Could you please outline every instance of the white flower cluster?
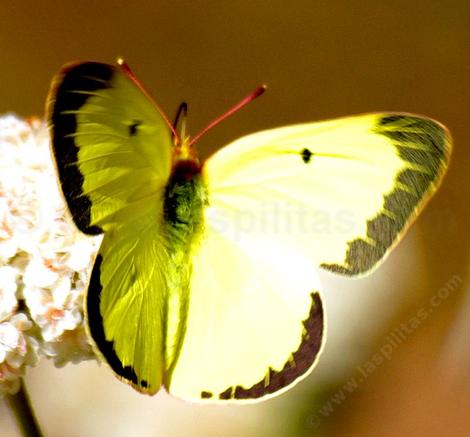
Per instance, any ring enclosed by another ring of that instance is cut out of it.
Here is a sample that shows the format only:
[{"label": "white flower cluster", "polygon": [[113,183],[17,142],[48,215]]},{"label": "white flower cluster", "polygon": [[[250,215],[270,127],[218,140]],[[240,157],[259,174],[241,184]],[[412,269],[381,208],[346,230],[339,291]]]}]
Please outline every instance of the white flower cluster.
[{"label": "white flower cluster", "polygon": [[20,377],[24,374],[26,366],[35,366],[40,355],[52,358],[57,366],[92,358],[94,354],[87,340],[83,325],[83,296],[100,239],[87,237],[77,231],[67,211],[58,187],[49,149],[49,141],[47,129],[44,123],[38,120],[22,120],[12,115],[0,116],[0,397],[6,393],[14,393],[18,390]]}]

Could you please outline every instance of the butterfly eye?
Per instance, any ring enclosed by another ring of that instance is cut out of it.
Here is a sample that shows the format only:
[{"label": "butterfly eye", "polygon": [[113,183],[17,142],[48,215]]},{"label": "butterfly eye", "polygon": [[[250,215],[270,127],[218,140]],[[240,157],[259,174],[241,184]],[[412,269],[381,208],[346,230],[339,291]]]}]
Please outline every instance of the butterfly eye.
[{"label": "butterfly eye", "polygon": [[308,163],[309,163],[313,154],[309,149],[306,148],[302,150],[301,155],[303,162],[307,164]]},{"label": "butterfly eye", "polygon": [[137,120],[135,121],[133,121],[128,127],[129,131],[129,135],[131,136],[135,136],[137,134],[138,126],[140,126],[142,122]]}]

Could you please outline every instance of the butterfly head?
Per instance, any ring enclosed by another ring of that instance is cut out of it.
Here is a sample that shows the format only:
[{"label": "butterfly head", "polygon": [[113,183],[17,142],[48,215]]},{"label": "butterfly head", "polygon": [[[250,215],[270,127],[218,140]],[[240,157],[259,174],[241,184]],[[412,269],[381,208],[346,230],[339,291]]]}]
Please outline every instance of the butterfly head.
[{"label": "butterfly head", "polygon": [[191,142],[189,136],[185,136],[180,139],[178,143],[175,142],[174,149],[174,165],[182,161],[190,161],[199,166],[199,159],[197,155],[196,151]]},{"label": "butterfly head", "polygon": [[185,101],[179,106],[173,125],[174,132],[173,139],[174,143],[173,162],[174,168],[182,162],[192,163],[193,166],[200,167],[199,159],[188,134],[186,134],[186,124],[188,107]]}]

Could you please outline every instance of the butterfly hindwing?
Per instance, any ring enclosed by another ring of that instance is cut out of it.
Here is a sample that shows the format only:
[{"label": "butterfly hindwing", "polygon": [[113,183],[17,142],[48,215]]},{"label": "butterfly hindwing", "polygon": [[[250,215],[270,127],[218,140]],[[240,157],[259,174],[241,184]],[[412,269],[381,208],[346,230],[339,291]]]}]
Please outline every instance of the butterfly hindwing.
[{"label": "butterfly hindwing", "polygon": [[370,272],[380,263],[398,241],[440,183],[449,159],[451,144],[450,136],[444,127],[431,119],[407,114],[368,114],[323,122],[285,127],[258,133],[239,139],[222,149],[207,161],[204,173],[210,196],[211,210],[208,220],[224,232],[241,238],[248,233],[259,233],[278,242],[280,247],[291,247],[326,269],[347,275],[360,275]]},{"label": "butterfly hindwing", "polygon": [[163,356],[164,343],[165,301],[167,294],[167,281],[168,261],[166,254],[164,241],[158,238],[162,231],[156,223],[148,217],[111,230],[106,233],[95,262],[87,294],[86,312],[89,331],[101,355],[106,360],[118,377],[124,380],[142,392],[153,394],[159,390],[165,370]]},{"label": "butterfly hindwing", "polygon": [[180,352],[166,383],[169,393],[187,400],[211,403],[234,403],[255,402],[280,394],[307,375],[316,362],[325,339],[324,330],[324,314],[319,292],[319,284],[310,264],[296,253],[282,252],[273,252],[273,247],[254,238],[240,245],[207,225],[193,256],[193,273],[191,279],[191,290],[185,333]]}]

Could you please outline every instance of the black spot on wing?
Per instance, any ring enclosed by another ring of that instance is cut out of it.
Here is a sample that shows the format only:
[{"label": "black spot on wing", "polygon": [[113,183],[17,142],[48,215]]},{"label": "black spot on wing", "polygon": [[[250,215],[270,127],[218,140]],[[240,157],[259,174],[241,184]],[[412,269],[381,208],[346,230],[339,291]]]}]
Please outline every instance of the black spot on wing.
[{"label": "black spot on wing", "polygon": [[273,393],[289,385],[310,369],[313,364],[322,344],[324,325],[324,319],[322,303],[318,293],[311,293],[312,303],[309,315],[307,319],[303,321],[304,331],[301,343],[298,349],[292,353],[292,360],[288,360],[281,371],[276,371],[271,368],[267,368],[267,377],[262,379],[251,387],[245,388],[238,385],[229,387],[218,395],[219,399],[223,400],[236,399],[252,399],[259,398],[267,394]]},{"label": "black spot on wing", "polygon": [[54,87],[51,91],[51,98],[48,113],[53,148],[62,189],[75,223],[82,232],[92,235],[102,233],[101,229],[97,226],[90,225],[90,214],[91,202],[89,198],[83,194],[82,186],[84,179],[77,165],[78,151],[74,135],[77,131],[77,116],[73,111],[79,110],[90,97],[90,93],[110,87],[111,80],[116,71],[114,67],[105,64],[93,62],[88,62],[74,65],[64,70],[56,80]]},{"label": "black spot on wing", "polygon": [[309,149],[305,148],[304,148],[301,153],[301,155],[303,162],[307,164],[308,163],[310,162],[313,155],[313,154]]},{"label": "black spot on wing", "polygon": [[87,315],[89,328],[91,335],[97,346],[115,373],[125,379],[143,388],[149,388],[149,383],[145,380],[139,380],[135,371],[132,366],[123,366],[114,349],[114,342],[106,340],[104,330],[103,320],[100,311],[100,305],[102,286],[100,280],[100,273],[102,257],[99,253],[96,258],[91,277],[88,290],[86,303],[87,307]]},{"label": "black spot on wing", "polygon": [[202,391],[201,394],[201,398],[204,399],[209,399],[213,397],[213,393],[206,391]]},{"label": "black spot on wing", "polygon": [[399,173],[396,178],[397,186],[391,193],[384,195],[383,208],[375,217],[367,221],[367,237],[373,241],[374,245],[360,238],[348,242],[344,264],[321,264],[321,267],[334,272],[347,275],[357,275],[371,270],[383,257],[421,205],[433,186],[440,180],[445,170],[450,155],[450,140],[444,128],[432,120],[408,115],[390,115],[380,119],[376,127],[375,131],[391,140],[397,149],[399,157],[415,168],[408,168]]},{"label": "black spot on wing", "polygon": [[137,135],[138,129],[138,127],[143,123],[140,121],[133,121],[128,127],[129,132],[129,136],[133,136]]}]

